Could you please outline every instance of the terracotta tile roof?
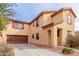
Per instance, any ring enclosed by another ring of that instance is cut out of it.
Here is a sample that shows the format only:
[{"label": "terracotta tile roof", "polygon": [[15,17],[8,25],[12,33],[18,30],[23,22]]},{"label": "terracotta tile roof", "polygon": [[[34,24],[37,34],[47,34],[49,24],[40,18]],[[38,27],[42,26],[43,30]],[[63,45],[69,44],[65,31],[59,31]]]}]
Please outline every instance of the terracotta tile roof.
[{"label": "terracotta tile roof", "polygon": [[66,8],[62,8],[50,16],[52,17],[65,10],[70,10],[73,14],[76,18],[77,17],[73,10],[71,9],[73,8],[68,7]]},{"label": "terracotta tile roof", "polygon": [[72,9],[73,8],[68,7],[66,8],[62,8],[57,11],[53,10],[48,10],[40,12],[31,22],[27,22],[22,20],[17,20],[9,18],[7,19],[11,19],[10,20],[23,23],[30,24],[36,20],[41,16],[43,16],[41,15],[48,13],[46,14],[51,13],[52,13],[51,17],[52,17],[65,10],[70,10],[76,18],[76,15]]},{"label": "terracotta tile roof", "polygon": [[51,17],[52,17],[65,10],[70,10],[76,18],[76,15],[72,9],[73,8],[67,7],[66,8],[62,8],[57,11],[52,10],[50,11],[51,10],[46,11],[42,11],[39,15],[38,13],[38,16],[35,17],[30,23],[30,24],[36,20],[42,15],[46,13],[52,13]]},{"label": "terracotta tile roof", "polygon": [[53,10],[49,10],[47,11],[43,11],[38,14],[30,23],[30,24],[36,20],[41,16],[44,14],[50,13],[54,13],[57,12]]},{"label": "terracotta tile roof", "polygon": [[61,20],[56,22],[54,21],[53,21],[50,23],[46,25],[42,26],[42,28],[46,28],[52,26],[62,23],[64,20]]},{"label": "terracotta tile roof", "polygon": [[29,24],[29,22],[22,20],[16,20],[12,18],[5,18],[12,21],[17,22],[28,24]]}]

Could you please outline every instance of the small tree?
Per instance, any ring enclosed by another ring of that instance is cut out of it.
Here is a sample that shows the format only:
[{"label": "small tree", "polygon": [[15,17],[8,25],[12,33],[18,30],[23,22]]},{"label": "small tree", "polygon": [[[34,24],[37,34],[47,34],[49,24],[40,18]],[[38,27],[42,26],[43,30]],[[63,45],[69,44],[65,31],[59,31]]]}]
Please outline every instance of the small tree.
[{"label": "small tree", "polygon": [[67,46],[72,47],[79,47],[79,36],[78,35],[72,36],[73,35],[68,35],[67,40]]},{"label": "small tree", "polygon": [[14,10],[15,9],[10,8],[15,4],[7,3],[0,3],[0,35],[3,39],[2,32],[3,30],[7,29],[6,26],[7,22],[8,24],[8,19],[5,19],[10,16],[14,16],[16,14]]}]

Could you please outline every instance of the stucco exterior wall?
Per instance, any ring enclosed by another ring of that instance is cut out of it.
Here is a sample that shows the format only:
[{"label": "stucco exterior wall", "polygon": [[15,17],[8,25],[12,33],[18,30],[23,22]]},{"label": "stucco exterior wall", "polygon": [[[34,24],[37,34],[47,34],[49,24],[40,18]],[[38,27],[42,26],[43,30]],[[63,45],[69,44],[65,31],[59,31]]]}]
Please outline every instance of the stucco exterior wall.
[{"label": "stucco exterior wall", "polygon": [[[61,36],[61,40],[60,38],[61,44],[62,45],[64,45],[66,43],[67,31],[71,31],[74,35],[75,22],[75,18],[70,10],[65,10],[59,13],[53,17],[50,16],[54,13],[47,13],[43,14],[38,18],[39,20],[39,25],[40,26],[36,27],[36,21],[32,22],[29,26],[29,24],[24,24],[24,29],[22,30],[20,30],[12,28],[12,22],[11,20],[7,26],[7,30],[6,30],[2,32],[3,34],[3,39],[5,40],[0,39],[0,43],[1,42],[7,43],[7,35],[28,35],[28,43],[31,43],[41,45],[53,47],[57,47],[58,43],[57,30],[60,29],[61,29],[61,34],[60,32]],[[72,24],[71,25],[67,23],[67,16],[69,13],[72,17]],[[55,23],[52,25],[49,27],[44,28],[42,27],[48,24],[51,24],[49,23]],[[36,33],[39,33],[39,40],[36,40]],[[61,23],[57,24],[55,24],[56,23],[59,21],[60,21],[63,20]],[[49,39],[49,32],[48,34],[49,29],[51,31],[50,35],[51,34]],[[32,33],[34,35],[34,39],[32,39]]]},{"label": "stucco exterior wall", "polygon": [[[42,26],[47,24],[51,22],[52,22],[52,20],[50,16],[52,14],[44,14],[39,18],[40,26],[38,27],[35,26],[36,24],[34,21],[30,26],[30,31],[31,29],[30,33],[31,31],[30,36],[29,43],[31,43],[43,45],[49,46],[50,43],[51,43],[51,47],[52,46],[56,46],[58,44],[54,43],[57,42],[56,39],[56,34],[57,36],[55,26],[52,26],[48,28],[43,29],[45,28],[42,28]],[[61,20],[63,16],[62,17],[62,13],[59,14],[59,15],[54,18],[55,21],[57,17],[57,22],[59,18]],[[50,42],[49,43],[48,30],[51,30],[51,40],[52,38],[51,42]],[[36,33],[39,33],[39,38],[40,36],[39,40],[36,40]],[[34,34],[34,39],[32,39],[32,34]],[[55,40],[53,40],[54,38]],[[34,27],[33,25],[34,24]]]},{"label": "stucco exterior wall", "polygon": [[29,25],[28,24],[24,24],[24,29],[16,29],[12,27],[12,23],[11,20],[7,26],[7,30],[3,31],[7,34],[10,35],[28,35],[29,33]]},{"label": "stucco exterior wall", "polygon": [[[74,29],[75,29],[75,18],[70,10],[63,11],[62,13],[59,13],[59,14],[53,17],[52,18],[52,20],[55,19],[55,22],[56,20],[58,21],[59,20],[63,19],[64,21],[62,23],[59,24],[54,26],[57,31],[57,29],[61,29],[63,31],[61,32],[61,38],[60,40],[63,46],[66,43],[67,33],[68,33],[68,31],[71,31],[73,35],[74,34]],[[69,19],[67,18],[68,13],[70,15],[72,16],[72,24],[69,24],[67,23],[67,19]],[[57,36],[56,34],[55,36]],[[59,19],[57,20],[57,19]],[[55,32],[56,33],[56,32]]]},{"label": "stucco exterior wall", "polygon": [[[34,21],[30,26],[30,30],[31,30],[30,36],[29,43],[40,44],[41,45],[45,45],[49,46],[49,43],[51,43],[51,47],[55,47],[59,44],[58,43],[57,39],[58,41],[57,36],[57,31],[58,27],[60,29],[62,29],[61,34],[61,45],[64,45],[66,43],[67,31],[72,31],[73,34],[74,32],[74,30],[75,26],[74,28],[75,22],[75,18],[70,10],[66,10],[66,11],[61,12],[53,17],[51,19],[50,15],[52,14],[44,14],[39,18],[40,26],[36,28],[35,26],[35,22]],[[53,26],[53,25],[50,27],[44,29],[43,27],[42,29],[42,26],[52,22],[60,21],[63,20],[63,22],[59,24]],[[72,17],[72,23],[70,26],[67,22],[67,14],[70,14]],[[48,34],[48,30],[51,30],[51,42],[49,42]],[[36,40],[35,36],[36,38],[36,33],[40,33],[39,34],[40,39],[38,40]],[[32,34],[34,34],[34,39],[32,39]],[[33,23],[34,23],[34,27],[33,28]]]},{"label": "stucco exterior wall", "polygon": [[7,43],[7,35],[28,35],[28,39],[29,37],[29,31],[30,27],[29,29],[29,24],[25,24],[24,22],[24,29],[16,29],[12,27],[12,22],[14,21],[8,21],[10,22],[6,25],[7,29],[3,31],[2,30],[3,38],[4,39],[0,39],[5,43]]},{"label": "stucco exterior wall", "polygon": [[[47,35],[44,34],[46,33],[45,29],[42,29],[42,23],[43,17],[42,15],[39,19],[40,26],[38,27],[36,27],[36,22],[33,22],[30,26],[30,39],[27,41],[30,43],[38,44],[43,45],[48,45]],[[36,40],[36,33],[39,33],[39,40]],[[34,39],[32,39],[32,34],[34,34]],[[33,25],[34,23],[34,27]]]}]

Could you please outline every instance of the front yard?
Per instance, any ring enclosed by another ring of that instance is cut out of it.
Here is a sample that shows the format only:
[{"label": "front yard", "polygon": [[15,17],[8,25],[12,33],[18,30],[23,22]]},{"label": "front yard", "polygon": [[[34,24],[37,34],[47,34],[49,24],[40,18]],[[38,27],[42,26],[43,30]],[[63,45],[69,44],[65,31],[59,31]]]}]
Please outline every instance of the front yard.
[{"label": "front yard", "polygon": [[5,44],[0,44],[0,56],[14,56],[14,53],[12,48]]},{"label": "front yard", "polygon": [[60,56],[79,56],[79,50],[75,48],[76,49],[72,48],[74,51],[73,53],[69,53],[63,54],[62,51],[65,47],[63,46],[59,46],[55,48],[47,48],[49,47],[40,46],[36,45],[36,47],[44,49],[49,51],[53,53],[60,54]]},{"label": "front yard", "polygon": [[[78,35],[75,35],[75,36],[69,35],[66,40],[67,40],[67,43],[63,47],[62,46],[59,46],[55,48],[48,48],[48,47],[44,47],[44,46],[32,45],[32,44],[9,44],[10,47],[7,46],[7,45],[3,45],[4,47],[2,47],[0,48],[0,51],[2,55],[10,55],[10,56],[13,56],[15,52],[15,56],[79,56],[79,48],[78,48],[79,47],[79,36]],[[12,47],[10,48],[10,47]],[[12,48],[14,48],[12,49]],[[1,46],[2,46],[2,45]],[[14,51],[14,52],[13,52]]]},{"label": "front yard", "polygon": [[56,48],[50,48],[42,46],[35,45],[29,44],[11,44],[8,46],[11,46],[14,50],[15,56],[79,56],[79,50],[74,49],[74,53],[67,54],[63,54],[62,51],[64,47],[59,47],[59,46]]},{"label": "front yard", "polygon": [[[79,50],[78,49],[74,49],[73,47],[74,52],[72,53],[67,53],[63,54],[62,52],[65,47],[58,46],[57,48],[52,48],[41,46],[29,44],[11,44],[7,45],[3,44],[0,44],[0,56],[79,56]],[[67,49],[66,52],[68,51]]]}]

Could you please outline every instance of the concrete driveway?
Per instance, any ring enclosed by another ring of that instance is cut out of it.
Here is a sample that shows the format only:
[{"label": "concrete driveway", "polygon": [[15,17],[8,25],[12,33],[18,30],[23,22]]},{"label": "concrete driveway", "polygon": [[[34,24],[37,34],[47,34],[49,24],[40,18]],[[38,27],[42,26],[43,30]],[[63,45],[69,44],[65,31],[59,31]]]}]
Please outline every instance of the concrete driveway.
[{"label": "concrete driveway", "polygon": [[58,54],[55,53],[42,48],[40,48],[34,45],[28,44],[8,44],[13,48],[15,55],[16,56],[60,56],[62,55]]}]

